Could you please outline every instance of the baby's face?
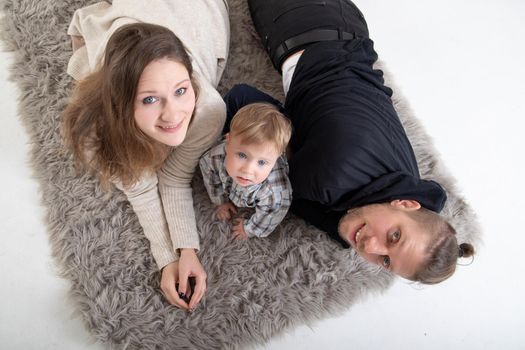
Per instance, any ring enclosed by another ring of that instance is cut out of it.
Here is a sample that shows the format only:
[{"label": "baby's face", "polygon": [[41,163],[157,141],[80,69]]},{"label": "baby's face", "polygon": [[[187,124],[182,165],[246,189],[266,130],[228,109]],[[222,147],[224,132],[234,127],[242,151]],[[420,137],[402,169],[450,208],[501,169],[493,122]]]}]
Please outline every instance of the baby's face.
[{"label": "baby's face", "polygon": [[249,186],[261,183],[267,178],[275,164],[280,154],[277,151],[272,143],[268,142],[257,144],[242,144],[240,138],[229,134],[227,137],[226,148],[225,167],[227,172],[238,185],[243,186]]}]

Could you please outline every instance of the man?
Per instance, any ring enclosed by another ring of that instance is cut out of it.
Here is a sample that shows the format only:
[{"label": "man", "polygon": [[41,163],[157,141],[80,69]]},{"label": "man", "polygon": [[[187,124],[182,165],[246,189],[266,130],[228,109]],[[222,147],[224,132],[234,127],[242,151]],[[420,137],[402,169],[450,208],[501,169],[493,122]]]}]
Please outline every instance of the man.
[{"label": "man", "polygon": [[[323,1],[249,0],[250,12],[256,29],[276,69],[282,73],[286,98],[283,111],[291,119],[294,131],[290,144],[290,179],[293,189],[293,200],[291,211],[323,230],[346,247],[351,246],[368,261],[380,265],[405,278],[426,283],[437,283],[449,277],[454,271],[458,257],[471,255],[474,249],[467,243],[458,247],[454,229],[437,213],[443,208],[447,195],[439,183],[421,179],[413,150],[391,101],[392,90],[384,85],[383,72],[372,69],[377,55],[369,38],[367,24],[360,10],[349,0],[329,0]],[[261,100],[280,105],[278,101],[252,87],[241,85],[233,88],[225,98],[229,116],[245,104]]]}]

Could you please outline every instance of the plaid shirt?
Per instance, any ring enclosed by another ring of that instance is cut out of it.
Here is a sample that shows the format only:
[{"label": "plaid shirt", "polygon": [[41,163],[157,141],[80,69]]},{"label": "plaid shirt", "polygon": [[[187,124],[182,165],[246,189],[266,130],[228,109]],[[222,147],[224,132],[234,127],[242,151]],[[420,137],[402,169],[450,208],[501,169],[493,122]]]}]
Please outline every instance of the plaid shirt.
[{"label": "plaid shirt", "polygon": [[230,201],[236,206],[254,208],[256,212],[243,224],[248,237],[267,237],[284,218],[291,204],[292,196],[292,190],[288,175],[288,164],[284,156],[279,157],[266,180],[259,184],[243,187],[234,182],[227,172],[224,166],[225,156],[225,142],[223,141],[205,153],[201,158],[199,163],[205,186],[212,202],[217,205]]}]

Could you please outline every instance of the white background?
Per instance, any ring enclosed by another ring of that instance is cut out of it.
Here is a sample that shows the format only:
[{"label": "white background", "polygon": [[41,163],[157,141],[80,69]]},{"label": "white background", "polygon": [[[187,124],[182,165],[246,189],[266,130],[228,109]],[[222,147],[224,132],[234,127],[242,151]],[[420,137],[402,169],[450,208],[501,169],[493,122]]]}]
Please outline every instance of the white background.
[{"label": "white background", "polygon": [[[524,159],[525,141],[523,120],[525,116],[525,2],[520,0],[478,1],[355,0],[367,19],[378,53],[395,77],[397,83],[428,131],[466,198],[479,215],[483,227],[485,243],[471,266],[461,266],[453,277],[440,285],[419,289],[400,281],[382,295],[371,296],[341,316],[296,329],[259,349],[525,349],[524,252]],[[0,56],[0,101],[2,126],[0,130],[0,181],[3,185],[0,206],[0,349],[100,349],[104,347],[92,340],[66,300],[67,282],[57,278],[51,260],[36,183],[27,164],[28,139],[16,113],[17,92],[13,83],[7,81],[10,56],[2,52]]]}]

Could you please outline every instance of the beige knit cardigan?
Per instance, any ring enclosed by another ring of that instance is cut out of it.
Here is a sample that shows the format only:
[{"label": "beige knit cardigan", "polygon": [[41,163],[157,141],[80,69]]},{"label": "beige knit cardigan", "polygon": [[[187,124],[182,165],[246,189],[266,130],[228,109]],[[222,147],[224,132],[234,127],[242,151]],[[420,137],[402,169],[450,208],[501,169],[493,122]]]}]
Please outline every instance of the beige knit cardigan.
[{"label": "beige knit cardigan", "polygon": [[128,189],[123,189],[129,200],[151,245],[151,250],[159,268],[177,260],[181,248],[200,249],[193,206],[192,191],[190,183],[200,157],[216,140],[220,134],[225,118],[225,105],[216,88],[224,69],[228,53],[230,36],[227,4],[225,0],[150,0],[146,1],[126,0],[113,0],[112,4],[101,2],[80,9],[75,12],[68,31],[69,35],[83,36],[85,45],[73,53],[68,66],[68,72],[74,79],[79,80],[97,69],[104,54],[105,45],[113,32],[124,24],[138,22],[154,23],[171,29],[184,44],[191,58],[200,91],[193,120],[183,143],[175,147],[157,174],[142,177],[139,183]]}]

